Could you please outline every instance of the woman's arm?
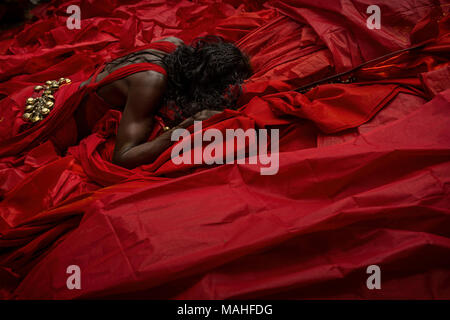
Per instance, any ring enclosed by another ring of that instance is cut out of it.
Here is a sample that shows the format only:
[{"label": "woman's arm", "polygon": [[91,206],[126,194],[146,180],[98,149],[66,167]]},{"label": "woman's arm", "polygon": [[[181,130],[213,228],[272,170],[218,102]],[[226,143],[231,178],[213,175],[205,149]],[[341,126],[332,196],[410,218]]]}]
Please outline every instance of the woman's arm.
[{"label": "woman's arm", "polygon": [[149,163],[156,159],[160,152],[165,146],[165,139],[156,139],[149,143],[146,142],[150,134],[154,123],[153,117],[159,102],[165,89],[166,83],[163,75],[159,73],[150,71],[133,74],[127,78],[128,90],[127,100],[118,129],[112,162],[120,166],[128,168],[133,168],[144,163]]},{"label": "woman's arm", "polygon": [[159,73],[150,71],[146,72],[137,73],[127,78],[129,88],[127,101],[119,126],[112,162],[120,166],[131,169],[140,165],[151,163],[163,152],[173,144],[171,140],[171,135],[174,130],[178,128],[187,128],[193,124],[194,120],[205,120],[212,116],[221,112],[217,111],[205,110],[187,119],[175,127],[165,132],[151,141],[146,142],[152,130],[154,123],[153,118],[166,85],[166,81],[163,75]]}]

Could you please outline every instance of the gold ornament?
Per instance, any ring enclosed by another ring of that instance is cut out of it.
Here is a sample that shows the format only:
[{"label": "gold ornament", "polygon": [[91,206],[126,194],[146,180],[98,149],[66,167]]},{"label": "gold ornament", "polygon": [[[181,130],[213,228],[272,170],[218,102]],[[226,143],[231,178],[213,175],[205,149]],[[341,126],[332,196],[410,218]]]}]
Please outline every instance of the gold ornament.
[{"label": "gold ornament", "polygon": [[35,86],[34,91],[39,92],[44,89],[40,97],[32,98],[34,97],[29,97],[26,101],[25,112],[22,116],[24,120],[34,123],[41,121],[42,119],[50,113],[54,105],[55,98],[54,93],[62,86],[71,83],[71,80],[67,78],[61,78],[58,80],[50,80],[46,81],[44,85],[39,85]]},{"label": "gold ornament", "polygon": [[35,123],[41,120],[41,117],[39,115],[37,115],[35,116],[30,120],[34,123]]}]

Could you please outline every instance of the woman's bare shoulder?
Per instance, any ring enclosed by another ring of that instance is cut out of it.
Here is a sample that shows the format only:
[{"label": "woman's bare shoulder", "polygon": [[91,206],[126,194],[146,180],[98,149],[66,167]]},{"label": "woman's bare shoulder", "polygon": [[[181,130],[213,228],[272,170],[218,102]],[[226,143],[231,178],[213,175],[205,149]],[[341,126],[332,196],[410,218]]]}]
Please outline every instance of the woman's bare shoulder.
[{"label": "woman's bare shoulder", "polygon": [[147,70],[135,73],[134,73],[125,78],[129,85],[136,87],[142,87],[146,89],[146,90],[150,87],[159,87],[164,86],[167,80],[165,75],[157,71],[151,70]]}]

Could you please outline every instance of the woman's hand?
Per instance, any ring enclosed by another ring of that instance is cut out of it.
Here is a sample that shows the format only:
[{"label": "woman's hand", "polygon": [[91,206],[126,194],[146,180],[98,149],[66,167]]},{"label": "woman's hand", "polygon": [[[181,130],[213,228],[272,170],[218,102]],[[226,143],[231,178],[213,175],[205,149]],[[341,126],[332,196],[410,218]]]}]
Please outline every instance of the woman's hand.
[{"label": "woman's hand", "polygon": [[179,124],[172,129],[174,129],[181,128],[186,129],[194,124],[194,121],[201,121],[206,120],[217,114],[219,114],[223,111],[219,111],[206,109],[196,113],[195,115],[188,118],[187,118]]},{"label": "woman's hand", "polygon": [[197,113],[193,116],[193,119],[196,121],[201,121],[206,120],[217,114],[219,114],[223,112],[224,111],[221,111],[205,109]]}]

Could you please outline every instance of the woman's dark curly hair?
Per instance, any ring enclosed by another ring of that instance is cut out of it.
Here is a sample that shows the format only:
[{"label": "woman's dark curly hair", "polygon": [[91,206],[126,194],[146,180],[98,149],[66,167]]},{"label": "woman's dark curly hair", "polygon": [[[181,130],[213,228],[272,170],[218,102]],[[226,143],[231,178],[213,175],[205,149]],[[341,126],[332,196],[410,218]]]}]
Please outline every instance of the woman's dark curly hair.
[{"label": "woman's dark curly hair", "polygon": [[[106,68],[110,73],[113,67],[124,62],[139,62],[143,60],[147,62],[160,62],[167,71],[168,83],[160,105],[165,106],[172,115],[168,116],[162,109],[158,114],[168,126],[173,126],[204,109],[221,110],[228,108],[235,109],[237,101],[242,90],[241,83],[251,76],[252,72],[249,57],[233,44],[225,41],[220,36],[208,36],[195,38],[190,45],[181,45],[171,54],[164,55],[146,52],[136,52],[116,60],[107,64]],[[157,57],[156,59],[148,56]]]},{"label": "woman's dark curly hair", "polygon": [[228,108],[235,108],[238,97],[242,90],[240,85],[243,81],[251,76],[252,72],[249,57],[233,44],[225,41],[220,37],[216,36],[197,37],[190,45],[181,45],[172,53],[162,58],[162,62],[168,73],[168,85],[163,100],[163,104],[169,107],[175,105],[176,119],[168,122],[178,122],[204,109],[221,110]]}]

